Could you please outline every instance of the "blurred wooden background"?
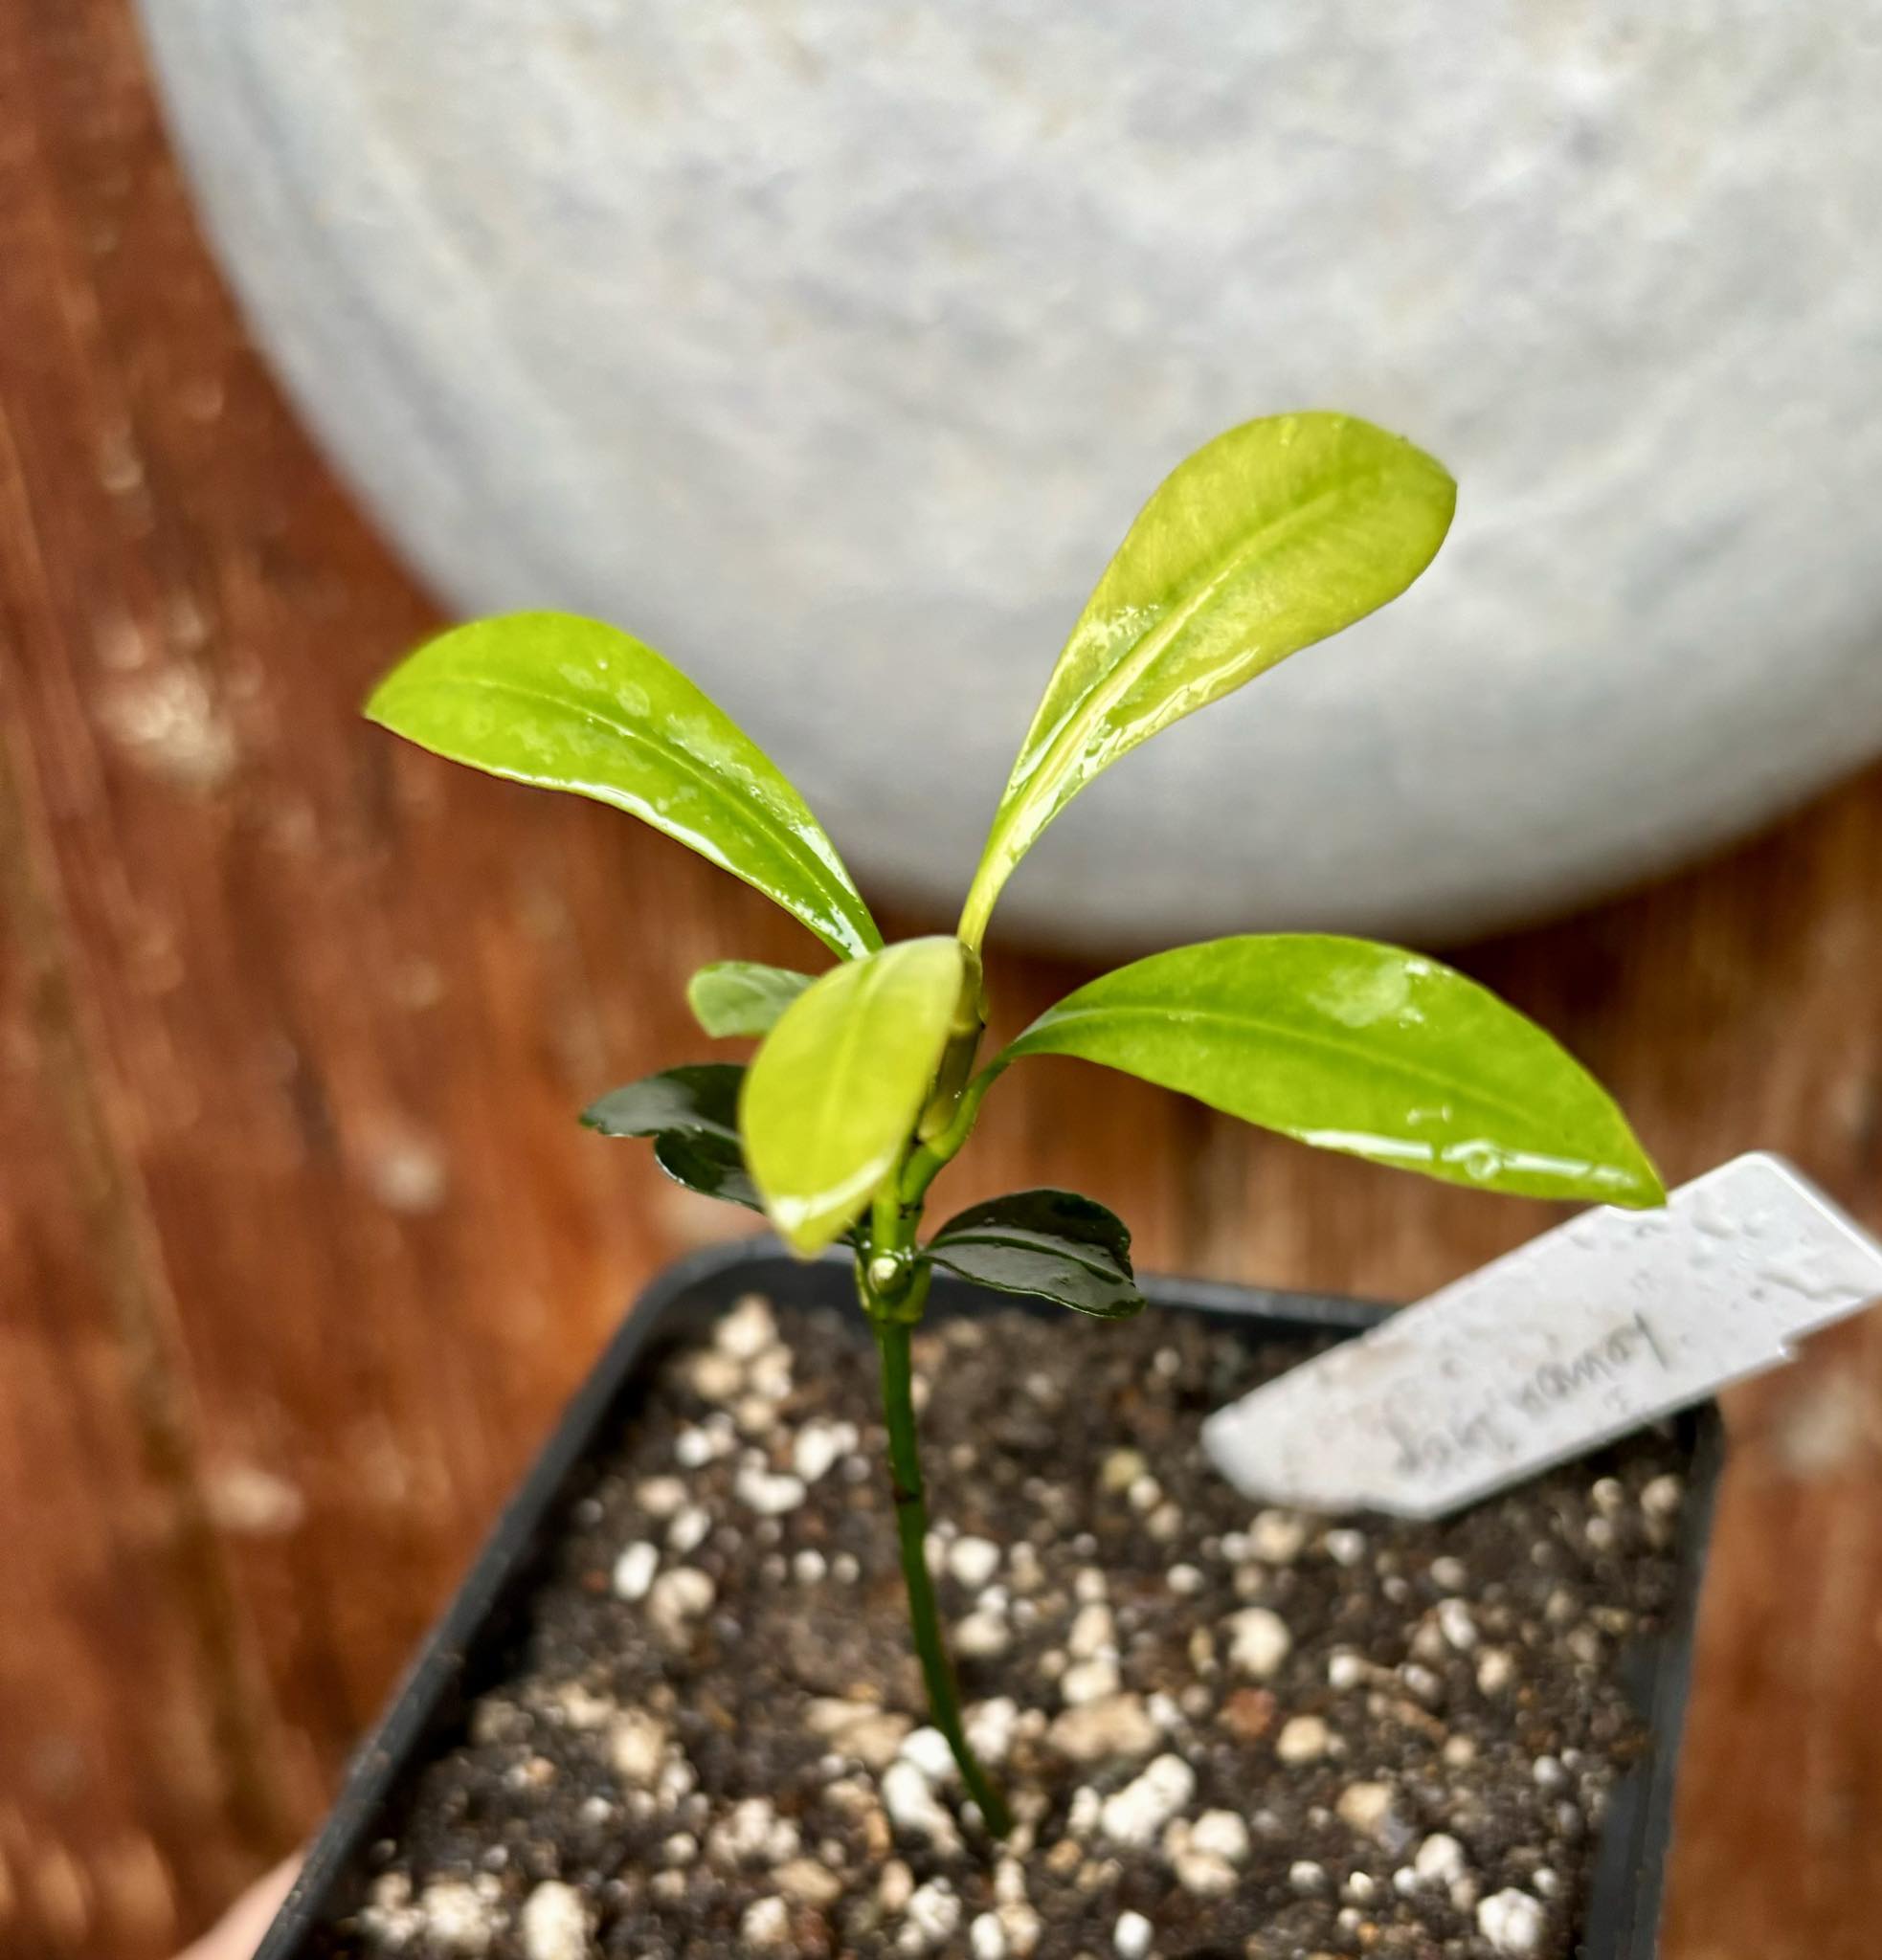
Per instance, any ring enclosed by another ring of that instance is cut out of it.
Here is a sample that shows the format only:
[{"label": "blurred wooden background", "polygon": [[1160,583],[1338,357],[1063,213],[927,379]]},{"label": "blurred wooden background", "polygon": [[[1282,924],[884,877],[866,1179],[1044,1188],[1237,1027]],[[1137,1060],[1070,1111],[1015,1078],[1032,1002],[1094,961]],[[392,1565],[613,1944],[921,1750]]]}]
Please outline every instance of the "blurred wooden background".
[{"label": "blurred wooden background", "polygon": [[[571,1114],[594,1089],[690,1050],[678,985],[696,961],[730,951],[789,959],[809,949],[782,914],[623,819],[453,772],[364,728],[353,710],[370,679],[434,616],[315,456],[250,348],[191,222],[123,0],[13,0],[0,11],[0,1949],[13,1960],[158,1960],[317,1820],[344,1754],[632,1288],[715,1224],[636,1153],[579,1134]],[[1870,1711],[1882,1645],[1882,1322],[1845,1327],[1792,1371],[1740,1395],[1687,1762],[1669,1960],[1853,1960],[1875,1952],[1871,1901],[1882,1888],[1882,1726]],[[1882,773],[1873,772],[1729,859],[1568,924],[1472,950],[1466,962],[1557,1030],[1613,1082],[1673,1178],[1756,1144],[1788,1150],[1844,1202],[1882,1225]],[[1056,1062],[1012,1077],[991,1105],[980,1182],[1066,1181],[1128,1212],[1146,1264],[1383,1295],[1414,1295],[1530,1233],[1543,1214],[1271,1145],[1175,1101]],[[1008,957],[993,972],[1009,1022],[1075,976]]]}]

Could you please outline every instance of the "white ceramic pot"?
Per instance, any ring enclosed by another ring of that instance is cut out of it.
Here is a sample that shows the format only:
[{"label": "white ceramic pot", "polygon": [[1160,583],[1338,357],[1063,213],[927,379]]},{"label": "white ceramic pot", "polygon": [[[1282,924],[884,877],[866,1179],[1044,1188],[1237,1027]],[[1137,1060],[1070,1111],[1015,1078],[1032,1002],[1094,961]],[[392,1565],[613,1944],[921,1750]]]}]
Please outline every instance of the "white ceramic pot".
[{"label": "white ceramic pot", "polygon": [[1109,549],[1159,473],[1221,425],[1280,407],[1340,406],[1412,434],[1461,478],[1459,523],[1435,569],[1398,606],[1149,746],[1078,803],[1014,881],[1001,921],[1068,940],[1149,940],[1276,923],[1444,937],[1564,905],[1736,833],[1881,746],[1882,280],[1873,235],[1882,165],[1882,35],[1867,0],[1558,7],[1185,4],[866,0],[143,0],[174,125],[235,283],[301,405],[413,561],[458,608],[566,605],[626,624],[689,668],[797,776],[861,872],[908,896],[954,900],[1044,674]]}]

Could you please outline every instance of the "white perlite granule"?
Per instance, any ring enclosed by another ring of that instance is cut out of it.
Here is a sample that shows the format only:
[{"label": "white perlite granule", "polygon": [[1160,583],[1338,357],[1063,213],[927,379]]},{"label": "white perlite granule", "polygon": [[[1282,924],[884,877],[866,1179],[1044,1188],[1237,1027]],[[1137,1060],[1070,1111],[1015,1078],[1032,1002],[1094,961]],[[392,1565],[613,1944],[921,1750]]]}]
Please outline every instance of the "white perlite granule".
[{"label": "white perlite granule", "polygon": [[1144,1960],[1149,1953],[1154,1936],[1154,1928],[1150,1920],[1140,1913],[1127,1910],[1118,1917],[1113,1931],[1113,1948],[1120,1960]]},{"label": "white perlite granule", "polygon": [[1230,1641],[1229,1659],[1235,1669],[1259,1679],[1272,1678],[1292,1649],[1292,1637],[1285,1622],[1271,1610],[1255,1606],[1235,1614],[1228,1622]]},{"label": "white perlite granule", "polygon": [[1546,1926],[1546,1915],[1542,1904],[1527,1894],[1512,1887],[1489,1896],[1478,1904],[1476,1916],[1479,1931],[1498,1953],[1515,1956],[1528,1956],[1539,1951]]},{"label": "white perlite granule", "polygon": [[1103,1801],[1099,1824],[1105,1836],[1122,1844],[1136,1847],[1152,1843],[1166,1824],[1188,1804],[1195,1793],[1195,1772],[1180,1757],[1167,1753],[1154,1759],[1136,1779]]},{"label": "white perlite granule", "polygon": [[527,1960],[586,1960],[591,1928],[587,1909],[574,1887],[555,1880],[537,1884],[525,1902],[520,1916],[521,1940]]}]

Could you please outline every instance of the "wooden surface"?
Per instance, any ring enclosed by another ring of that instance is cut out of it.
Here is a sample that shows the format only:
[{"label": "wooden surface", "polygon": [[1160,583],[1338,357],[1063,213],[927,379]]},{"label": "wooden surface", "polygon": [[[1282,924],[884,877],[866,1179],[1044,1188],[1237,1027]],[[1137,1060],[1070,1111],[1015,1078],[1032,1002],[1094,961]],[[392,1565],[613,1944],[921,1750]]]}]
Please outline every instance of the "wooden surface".
[{"label": "wooden surface", "polygon": [[[343,1755],[629,1292],[662,1260],[718,1226],[634,1152],[579,1134],[570,1115],[594,1089],[692,1050],[678,986],[706,956],[800,956],[801,935],[761,901],[609,813],[457,774],[362,727],[353,709],[368,682],[433,616],[314,456],[247,344],[194,230],[121,0],[12,0],[0,14],[0,1949],[12,1960],[156,1960],[317,1819]],[[1849,1325],[1791,1371],[1734,1399],[1736,1440],[1705,1615],[1667,1950],[1671,1960],[1851,1960],[1871,1955],[1882,1863],[1882,1326]],[[1614,1084],[1675,1179],[1753,1144],[1786,1149],[1844,1202],[1882,1225],[1882,774],[1871,774],[1747,851],[1582,921],[1473,951],[1467,963],[1559,1032]],[[1016,1071],[990,1104],[987,1147],[958,1194],[1017,1180],[1068,1182],[1126,1212],[1147,1264],[1381,1295],[1413,1295],[1530,1233],[1543,1214],[1309,1155],[1069,1063]],[[1006,957],[992,977],[1010,1024],[1073,976]]]}]

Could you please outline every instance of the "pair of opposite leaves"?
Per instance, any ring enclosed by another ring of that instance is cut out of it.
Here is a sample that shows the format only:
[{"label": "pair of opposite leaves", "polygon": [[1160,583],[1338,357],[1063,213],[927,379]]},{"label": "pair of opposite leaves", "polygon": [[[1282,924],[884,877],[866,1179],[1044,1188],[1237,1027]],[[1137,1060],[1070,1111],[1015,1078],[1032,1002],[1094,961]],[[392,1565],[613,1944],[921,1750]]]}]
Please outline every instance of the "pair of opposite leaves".
[{"label": "pair of opposite leaves", "polygon": [[[1106,1206],[1066,1192],[1037,1190],[1016,1192],[971,1207],[941,1225],[924,1247],[924,1257],[965,1278],[998,1290],[1040,1296],[1099,1318],[1126,1318],[1142,1307],[1130,1258],[1130,1231]],[[604,1096],[584,1112],[583,1123],[606,1136],[652,1138],[657,1162],[667,1174],[696,1192],[763,1212],[766,1207],[746,1166],[737,1111],[745,1070],[737,1064],[714,1062],[670,1068]],[[708,1032],[721,1032],[707,1015]]]},{"label": "pair of opposite leaves", "polygon": [[[1141,741],[1398,596],[1428,564],[1448,527],[1456,493],[1444,468],[1401,439],[1349,417],[1309,412],[1231,429],[1178,467],[1140,513],[1073,630],[1016,761],[954,936],[887,947],[830,840],[787,778],[712,702],[655,652],[616,629],[568,614],[516,613],[450,631],[411,656],[375,691],[367,713],[422,746],[495,774],[591,796],[643,818],[764,892],[813,930],[841,962],[818,978],[731,962],[697,975],[690,996],[709,1033],[765,1036],[737,1091],[736,1125],[655,1130],[663,1168],[705,1190],[737,1172],[796,1250],[813,1254],[844,1235],[901,1159],[928,1100],[999,890],[1028,848],[1080,790]],[[1074,1054],[1136,1075],[1303,1141],[1461,1182],[1531,1195],[1652,1205],[1664,1196],[1655,1173],[1612,1101],[1549,1036],[1460,974],[1399,948],[1324,934],[1236,937],[1156,954],[1099,978],[1049,1010],[996,1060],[1042,1053]]]}]

